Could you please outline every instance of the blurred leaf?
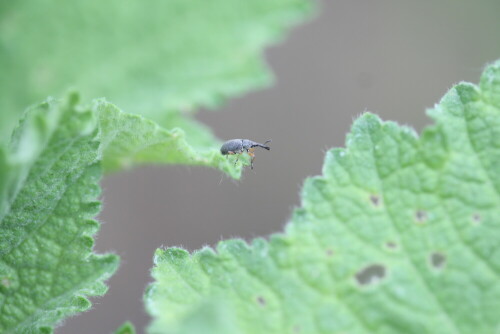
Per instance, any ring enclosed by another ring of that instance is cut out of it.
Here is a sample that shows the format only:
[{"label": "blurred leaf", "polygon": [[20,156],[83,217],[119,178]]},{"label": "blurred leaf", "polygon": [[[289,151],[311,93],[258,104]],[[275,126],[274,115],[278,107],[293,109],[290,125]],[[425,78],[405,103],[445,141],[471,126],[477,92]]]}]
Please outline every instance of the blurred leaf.
[{"label": "blurred leaf", "polygon": [[66,317],[88,309],[92,305],[85,297],[102,295],[108,288],[101,282],[110,276],[118,267],[118,257],[110,254],[98,255],[92,252],[93,242],[92,236],[99,228],[99,223],[92,219],[100,210],[100,203],[96,200],[100,192],[99,142],[96,138],[97,133],[97,118],[92,110],[76,110],[74,99],[64,106],[52,99],[30,109],[14,132],[9,148],[2,150],[0,169],[0,333],[51,333],[53,326]]},{"label": "blurred leaf", "polygon": [[[1,3],[0,8],[0,66],[2,73],[0,80],[0,110],[21,110],[26,106],[42,99],[49,94],[62,95],[71,85],[79,89],[87,98],[103,96],[130,112],[139,113],[162,123],[165,111],[178,110],[186,111],[201,107],[215,107],[221,100],[270,84],[270,76],[262,59],[263,48],[281,37],[285,30],[302,19],[313,8],[309,0],[238,1],[220,0],[154,0],[146,2],[137,0],[116,0],[102,1],[92,0],[60,1],[50,0],[34,1],[21,0]],[[1,112],[0,134],[6,134],[19,114]]]},{"label": "blurred leaf", "polygon": [[131,322],[127,321],[119,328],[113,333],[116,334],[134,334],[136,333],[134,325]]},{"label": "blurred leaf", "polygon": [[455,86],[429,114],[437,124],[425,129],[420,138],[411,129],[386,122],[368,113],[356,120],[347,139],[347,149],[333,149],[327,153],[322,175],[307,179],[302,192],[302,206],[296,210],[284,233],[271,236],[269,240],[255,239],[250,246],[240,239],[220,242],[215,251],[205,248],[192,254],[177,248],[156,251],[153,275],[156,281],[146,292],[147,307],[154,320],[150,328],[151,333],[413,333],[493,333],[500,328],[498,313],[500,304],[500,61],[486,69],[479,86],[463,83]]}]

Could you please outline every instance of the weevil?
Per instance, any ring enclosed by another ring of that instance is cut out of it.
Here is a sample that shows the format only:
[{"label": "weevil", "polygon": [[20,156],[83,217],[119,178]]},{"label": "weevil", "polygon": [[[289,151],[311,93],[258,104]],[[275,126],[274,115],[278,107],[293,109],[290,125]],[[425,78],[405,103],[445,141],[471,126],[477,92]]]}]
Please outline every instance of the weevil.
[{"label": "weevil", "polygon": [[262,144],[246,139],[232,139],[225,142],[221,147],[220,151],[222,155],[230,155],[239,154],[235,162],[235,166],[238,161],[239,155],[246,151],[251,158],[251,169],[253,169],[253,164],[255,157],[254,151],[255,147],[260,147],[270,151],[270,147],[265,145],[272,140],[268,140],[263,144]]}]

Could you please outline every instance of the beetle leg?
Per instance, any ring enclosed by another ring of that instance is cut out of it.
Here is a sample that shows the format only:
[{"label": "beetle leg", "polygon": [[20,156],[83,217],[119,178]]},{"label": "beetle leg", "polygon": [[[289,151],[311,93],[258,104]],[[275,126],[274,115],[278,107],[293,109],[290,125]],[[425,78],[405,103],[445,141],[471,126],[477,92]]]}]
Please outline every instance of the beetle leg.
[{"label": "beetle leg", "polygon": [[[234,164],[235,167],[237,163],[241,154],[242,153],[238,153],[236,160]],[[236,154],[235,152],[234,154]]]},{"label": "beetle leg", "polygon": [[229,157],[229,155],[233,155],[235,153],[232,151],[228,151],[226,154],[226,161]]},{"label": "beetle leg", "polygon": [[247,150],[247,152],[251,158],[251,169],[253,169],[253,163],[255,158],[254,149],[255,148],[251,148]]}]

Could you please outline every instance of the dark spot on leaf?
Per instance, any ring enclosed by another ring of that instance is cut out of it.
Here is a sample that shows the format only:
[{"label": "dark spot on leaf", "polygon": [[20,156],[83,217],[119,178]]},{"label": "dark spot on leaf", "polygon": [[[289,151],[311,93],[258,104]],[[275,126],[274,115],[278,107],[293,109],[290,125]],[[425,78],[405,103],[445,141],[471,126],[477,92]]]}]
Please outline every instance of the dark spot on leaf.
[{"label": "dark spot on leaf", "polygon": [[374,206],[379,206],[380,204],[380,197],[376,195],[371,195],[370,198],[371,201]]},{"label": "dark spot on leaf", "polygon": [[333,256],[334,255],[334,251],[331,249],[327,249],[326,251],[326,255],[329,257]]},{"label": "dark spot on leaf", "polygon": [[481,217],[478,213],[474,213],[476,214],[473,214],[472,219],[475,224],[479,224],[481,221]]},{"label": "dark spot on leaf", "polygon": [[385,267],[379,264],[374,264],[366,267],[361,270],[357,273],[356,273],[355,277],[357,281],[360,285],[369,285],[373,284],[377,282],[385,277],[386,269]]},{"label": "dark spot on leaf", "polygon": [[427,212],[426,212],[422,210],[417,210],[415,214],[415,218],[418,223],[424,223],[427,219]]},{"label": "dark spot on leaf", "polygon": [[396,243],[391,241],[387,241],[389,242],[386,242],[386,247],[392,249],[396,249],[398,247]]},{"label": "dark spot on leaf", "polygon": [[258,296],[257,298],[257,302],[262,306],[265,306],[267,302],[266,301],[262,296]]},{"label": "dark spot on leaf", "polygon": [[293,332],[296,333],[300,333],[301,331],[301,327],[299,325],[295,325],[293,328]]},{"label": "dark spot on leaf", "polygon": [[432,266],[437,269],[441,269],[445,266],[446,262],[446,256],[441,253],[437,252],[435,252],[431,254],[430,259]]}]

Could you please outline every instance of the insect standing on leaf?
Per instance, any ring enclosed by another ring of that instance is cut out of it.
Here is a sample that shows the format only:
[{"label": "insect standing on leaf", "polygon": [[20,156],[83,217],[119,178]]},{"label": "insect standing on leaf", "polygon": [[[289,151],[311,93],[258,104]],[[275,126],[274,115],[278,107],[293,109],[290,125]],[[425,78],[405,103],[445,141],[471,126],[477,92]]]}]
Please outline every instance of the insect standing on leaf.
[{"label": "insect standing on leaf", "polygon": [[255,157],[254,151],[256,147],[260,147],[270,151],[270,147],[265,145],[272,140],[268,140],[263,144],[262,144],[246,139],[233,139],[225,142],[222,146],[220,150],[222,155],[230,155],[239,154],[235,162],[235,166],[239,158],[239,155],[246,151],[251,158],[251,169],[253,169],[253,164]]}]

